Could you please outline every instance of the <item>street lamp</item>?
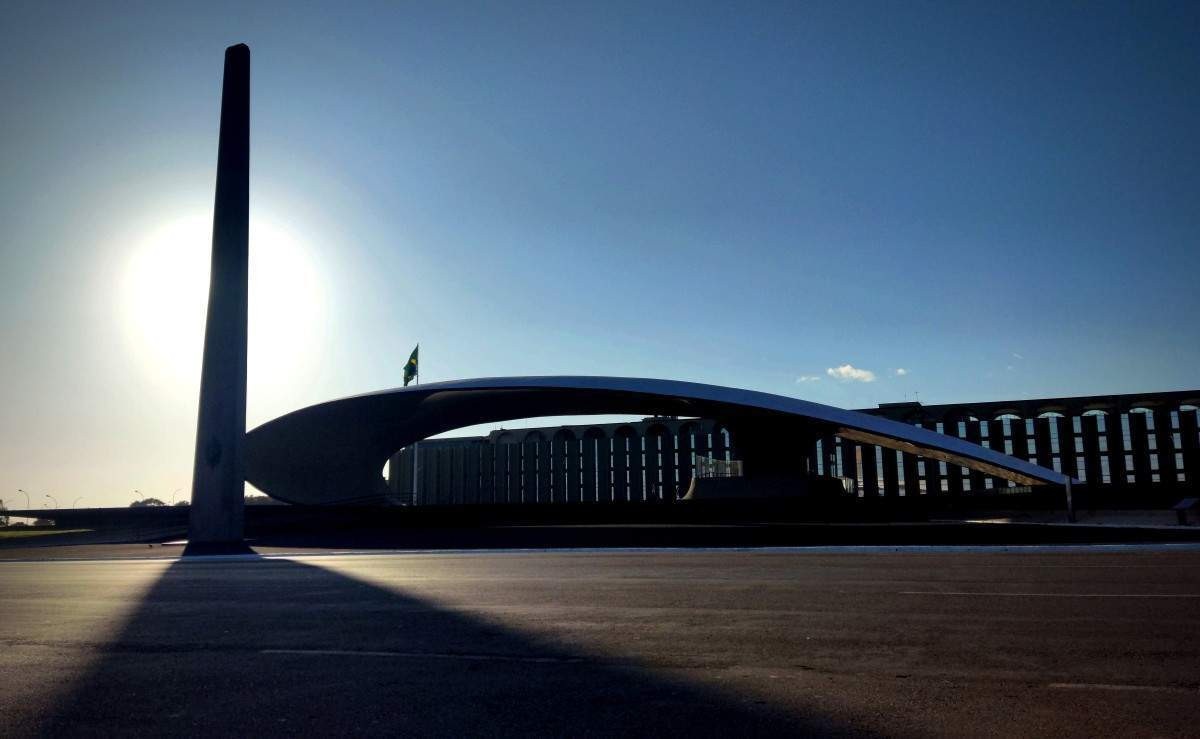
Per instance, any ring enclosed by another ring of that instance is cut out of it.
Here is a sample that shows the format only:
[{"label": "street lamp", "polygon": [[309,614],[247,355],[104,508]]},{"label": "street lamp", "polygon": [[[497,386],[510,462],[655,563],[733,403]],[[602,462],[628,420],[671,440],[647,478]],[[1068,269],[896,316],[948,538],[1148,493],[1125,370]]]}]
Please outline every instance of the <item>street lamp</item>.
[{"label": "street lamp", "polygon": [[72,505],[73,510],[77,505],[77,503],[81,500],[83,496],[79,496],[81,497],[76,498]]},{"label": "street lamp", "polygon": [[29,510],[30,506],[29,494],[25,491],[21,489],[18,489],[17,492],[20,492],[25,495],[26,501],[26,509]]},{"label": "street lamp", "polygon": [[177,489],[173,492],[171,500],[171,504],[174,505],[176,497],[181,491],[181,489]]},{"label": "street lamp", "polygon": [[58,508],[58,504],[56,498],[55,498],[48,493],[44,495],[52,501],[53,501],[55,509],[56,508]]}]

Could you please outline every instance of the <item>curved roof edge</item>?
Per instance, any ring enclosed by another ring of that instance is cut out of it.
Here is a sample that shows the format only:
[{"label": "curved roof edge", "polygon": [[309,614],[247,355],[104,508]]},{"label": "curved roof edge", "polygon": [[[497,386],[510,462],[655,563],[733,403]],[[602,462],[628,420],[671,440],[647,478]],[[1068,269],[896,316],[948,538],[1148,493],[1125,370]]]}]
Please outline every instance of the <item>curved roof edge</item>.
[{"label": "curved roof edge", "polygon": [[[300,464],[307,476],[321,475],[325,489],[336,485],[335,474],[379,461],[374,473],[382,484],[381,467],[394,450],[427,437],[465,426],[547,415],[582,415],[666,410],[671,415],[715,415],[757,412],[805,420],[843,438],[915,454],[967,467],[1025,485],[1064,484],[1068,476],[959,438],[872,415],[765,392],[690,382],[645,378],[593,376],[530,376],[481,378],[440,382],[376,391],[325,402],[287,413],[248,432],[247,479],[264,491],[288,501],[288,494],[262,486],[273,479],[297,478],[281,469],[284,464]],[[329,460],[323,469],[321,459]]]}]

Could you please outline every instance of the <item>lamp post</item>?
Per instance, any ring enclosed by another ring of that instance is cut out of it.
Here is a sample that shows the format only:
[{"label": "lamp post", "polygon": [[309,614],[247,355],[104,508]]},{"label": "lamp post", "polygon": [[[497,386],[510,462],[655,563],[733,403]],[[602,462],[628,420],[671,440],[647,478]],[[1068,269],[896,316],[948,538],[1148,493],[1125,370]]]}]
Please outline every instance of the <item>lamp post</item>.
[{"label": "lamp post", "polygon": [[84,496],[81,496],[76,498],[72,505],[73,510],[74,509],[82,498]]},{"label": "lamp post", "polygon": [[58,503],[55,497],[47,493],[47,494],[44,495],[53,502],[55,508],[58,508]]},{"label": "lamp post", "polygon": [[135,495],[135,502],[139,502],[144,499],[143,498],[142,493],[141,495],[140,490],[134,489],[133,491]]},{"label": "lamp post", "polygon": [[25,495],[26,503],[26,509],[30,509],[30,503],[29,494],[25,491],[21,489],[18,489],[17,492],[20,492]]},{"label": "lamp post", "polygon": [[171,505],[175,504],[176,497],[181,491],[181,489],[176,489],[173,493],[171,499]]}]

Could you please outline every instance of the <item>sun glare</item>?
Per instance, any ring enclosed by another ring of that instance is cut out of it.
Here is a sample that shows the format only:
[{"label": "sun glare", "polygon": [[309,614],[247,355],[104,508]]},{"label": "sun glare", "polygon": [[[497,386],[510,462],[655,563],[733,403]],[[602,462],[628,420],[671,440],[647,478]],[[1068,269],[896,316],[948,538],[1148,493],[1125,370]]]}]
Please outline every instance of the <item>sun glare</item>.
[{"label": "sun glare", "polygon": [[[136,248],[125,272],[123,287],[123,321],[126,334],[141,364],[154,380],[175,389],[182,385],[198,388],[207,302],[211,240],[211,216],[196,216],[175,220],[150,233]],[[255,219],[250,224],[249,319],[249,378],[251,397],[260,392],[274,393],[288,385],[288,378],[310,358],[315,341],[319,338],[323,297],[317,272],[299,239],[276,224]]]}]

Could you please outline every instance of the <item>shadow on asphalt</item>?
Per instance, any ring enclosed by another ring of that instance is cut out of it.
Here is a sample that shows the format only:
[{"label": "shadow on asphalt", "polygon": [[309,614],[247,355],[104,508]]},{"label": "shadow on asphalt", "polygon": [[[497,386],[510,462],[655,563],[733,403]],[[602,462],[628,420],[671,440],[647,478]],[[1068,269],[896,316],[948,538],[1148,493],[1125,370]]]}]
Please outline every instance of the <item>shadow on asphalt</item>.
[{"label": "shadow on asphalt", "polygon": [[149,591],[128,622],[47,719],[46,733],[57,735],[135,734],[172,735],[352,734],[481,735],[662,735],[865,734],[820,714],[796,715],[752,697],[694,684],[644,668],[553,644],[541,638],[308,564],[278,559],[251,561],[181,561],[171,564]]}]

